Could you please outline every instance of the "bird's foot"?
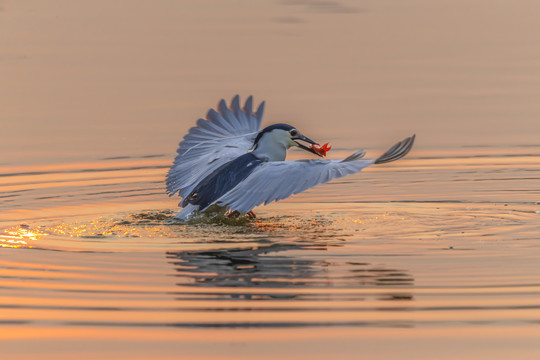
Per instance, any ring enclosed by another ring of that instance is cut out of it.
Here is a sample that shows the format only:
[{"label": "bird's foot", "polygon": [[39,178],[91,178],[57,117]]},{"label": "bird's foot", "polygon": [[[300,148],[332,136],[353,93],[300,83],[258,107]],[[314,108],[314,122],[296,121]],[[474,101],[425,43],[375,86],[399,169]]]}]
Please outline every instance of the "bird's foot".
[{"label": "bird's foot", "polygon": [[[235,210],[228,210],[225,212],[225,216],[230,217],[238,217],[241,215],[240,212],[239,212]],[[256,217],[255,213],[252,211],[245,213],[245,215],[250,218],[255,219]]]},{"label": "bird's foot", "polygon": [[225,212],[225,216],[228,217],[237,217],[241,214],[238,211],[234,210],[228,210]]}]

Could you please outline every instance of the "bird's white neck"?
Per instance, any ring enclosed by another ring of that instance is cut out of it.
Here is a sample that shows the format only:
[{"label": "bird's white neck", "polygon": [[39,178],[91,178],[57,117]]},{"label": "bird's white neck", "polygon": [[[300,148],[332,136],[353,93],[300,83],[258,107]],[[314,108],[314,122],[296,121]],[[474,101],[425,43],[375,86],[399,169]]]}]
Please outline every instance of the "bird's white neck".
[{"label": "bird's white neck", "polygon": [[278,131],[274,131],[264,135],[261,139],[260,139],[256,148],[252,153],[258,158],[264,161],[284,161],[286,157],[287,148],[291,147],[291,141],[286,137]]}]

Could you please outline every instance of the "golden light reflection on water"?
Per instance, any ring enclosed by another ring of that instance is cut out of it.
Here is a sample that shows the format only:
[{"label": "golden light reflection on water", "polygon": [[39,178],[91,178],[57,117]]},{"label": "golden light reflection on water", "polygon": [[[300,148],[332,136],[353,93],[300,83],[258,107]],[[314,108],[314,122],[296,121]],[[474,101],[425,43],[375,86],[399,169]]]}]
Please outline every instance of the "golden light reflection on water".
[{"label": "golden light reflection on water", "polygon": [[[175,210],[158,210],[132,213],[121,216],[101,216],[94,218],[83,218],[60,221],[46,221],[30,225],[23,224],[1,229],[0,239],[2,247],[19,248],[28,248],[35,247],[28,241],[43,240],[44,236],[49,236],[46,242],[40,242],[40,248],[69,249],[73,246],[81,246],[81,240],[88,248],[107,246],[105,240],[110,241],[109,245],[113,248],[113,243],[134,247],[134,243],[155,247],[162,246],[178,239],[185,243],[202,241],[209,231],[225,240],[233,242],[237,239],[241,240],[241,235],[252,234],[276,233],[282,236],[295,236],[308,231],[314,238],[332,236],[341,231],[386,221],[388,214],[359,217],[344,217],[334,214],[328,214],[323,210],[306,217],[298,216],[262,216],[254,220],[243,217],[231,218],[219,215],[203,215],[187,224],[174,219]],[[72,243],[73,239],[81,239],[76,243]]]},{"label": "golden light reflection on water", "polygon": [[32,248],[33,246],[29,241],[36,241],[41,239],[48,234],[35,229],[31,229],[26,225],[19,225],[4,229],[3,234],[0,234],[0,247],[5,248]]},{"label": "golden light reflection on water", "polygon": [[40,243],[40,247],[49,248],[54,248],[72,238],[80,238],[89,241],[108,238],[116,239],[133,238],[155,239],[162,238],[173,238],[186,229],[185,226],[168,226],[163,223],[163,219],[169,219],[168,215],[154,216],[150,213],[138,213],[119,218],[102,216],[92,219],[83,219],[76,221],[48,222],[31,226],[24,224],[16,225],[0,230],[0,247],[13,248],[35,248],[31,241],[43,240],[45,236],[51,236],[49,241]]},{"label": "golden light reflection on water", "polygon": [[[119,221],[115,219],[99,218],[94,220],[90,220],[86,222],[60,223],[48,228],[47,231],[57,235],[73,237],[93,238],[112,237],[131,237],[135,238],[148,237],[161,237],[174,236],[175,232],[167,229],[162,226],[153,225],[145,226],[134,226],[128,222]],[[174,230],[182,230],[185,228],[177,228]]]},{"label": "golden light reflection on water", "polygon": [[314,229],[315,228],[323,228],[329,225],[328,219],[324,219],[323,217],[310,219],[306,220],[299,217],[294,217],[286,217],[272,218],[266,219],[262,218],[258,219],[252,223],[252,227],[254,230],[267,232],[286,231],[293,231],[304,230],[308,228]]}]

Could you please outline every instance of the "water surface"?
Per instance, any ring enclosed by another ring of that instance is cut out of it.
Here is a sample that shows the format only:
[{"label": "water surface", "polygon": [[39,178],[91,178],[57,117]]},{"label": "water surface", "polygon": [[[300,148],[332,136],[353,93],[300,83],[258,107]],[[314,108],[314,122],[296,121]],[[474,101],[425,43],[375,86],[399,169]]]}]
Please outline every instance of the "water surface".
[{"label": "water surface", "polygon": [[502,359],[510,352],[526,357],[539,351],[540,297],[538,220],[540,215],[540,204],[537,200],[540,147],[475,149],[474,157],[468,148],[428,154],[418,152],[397,163],[368,169],[360,174],[324,185],[285,201],[257,209],[258,220],[233,221],[206,217],[185,225],[174,220],[176,199],[166,200],[162,181],[169,160],[161,156],[123,159],[107,159],[86,163],[2,169],[1,185],[3,222],[0,227],[2,330],[7,352],[19,358],[41,354],[46,348],[51,358],[59,355],[89,358],[99,355],[120,358],[172,357],[179,351],[187,357],[228,357],[223,352],[242,358],[272,358],[281,353],[302,358],[323,358],[334,352],[353,359],[358,351],[367,351],[374,356],[393,357],[412,349],[418,357],[456,358],[456,343],[464,357],[472,353]]}]

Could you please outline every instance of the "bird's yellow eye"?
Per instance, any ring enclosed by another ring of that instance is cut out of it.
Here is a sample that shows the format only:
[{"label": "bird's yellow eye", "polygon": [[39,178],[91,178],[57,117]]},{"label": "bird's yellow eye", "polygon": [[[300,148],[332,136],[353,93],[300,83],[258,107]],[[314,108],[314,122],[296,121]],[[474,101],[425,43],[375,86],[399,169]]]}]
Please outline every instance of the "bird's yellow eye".
[{"label": "bird's yellow eye", "polygon": [[290,131],[290,135],[292,136],[296,136],[298,133],[296,129],[294,129]]}]

